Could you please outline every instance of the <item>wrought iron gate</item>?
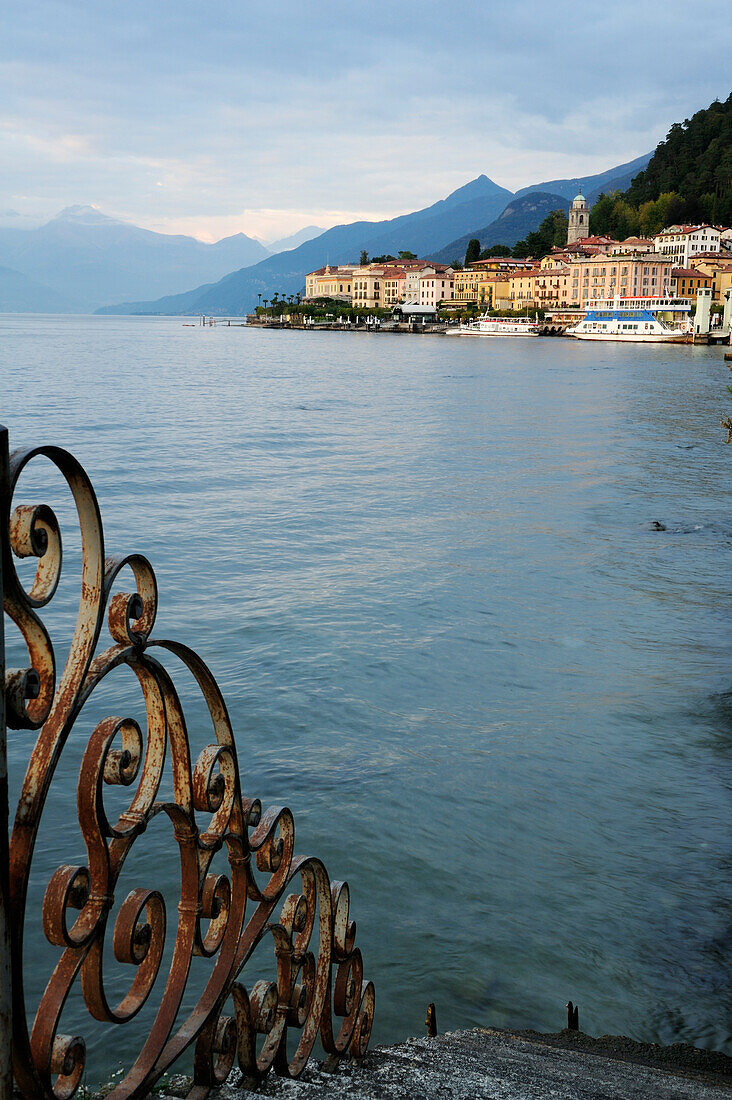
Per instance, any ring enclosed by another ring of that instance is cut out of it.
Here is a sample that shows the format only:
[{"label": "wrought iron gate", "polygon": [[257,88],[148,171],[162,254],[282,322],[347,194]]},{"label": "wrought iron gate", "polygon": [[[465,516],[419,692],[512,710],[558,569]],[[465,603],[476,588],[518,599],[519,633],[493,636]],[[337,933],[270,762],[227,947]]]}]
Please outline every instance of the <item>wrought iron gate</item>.
[{"label": "wrought iron gate", "polygon": [[[0,588],[6,613],[19,630],[28,652],[27,668],[4,670],[3,621],[0,625],[0,671],[6,687],[0,717],[0,1097],[11,1095],[11,1076],[27,1100],[66,1100],[78,1090],[85,1068],[84,1036],[61,1033],[63,1009],[69,992],[78,982],[91,1018],[111,1026],[129,1022],[151,996],[157,1007],[148,1038],[109,1096],[114,1100],[143,1097],[189,1046],[194,1046],[194,1100],[227,1078],[236,1058],[247,1077],[261,1076],[271,1069],[295,1077],[303,1070],[318,1035],[330,1056],[363,1056],[369,1040],[374,1010],[374,986],[365,979],[345,882],[331,882],[320,859],[296,855],[293,817],[285,806],[263,810],[259,801],[242,793],[235,739],[224,699],[210,670],[196,653],[180,642],[153,638],[158,588],[150,561],[140,555],[106,556],[100,510],[88,475],[70,453],[48,445],[9,454],[7,431],[0,427]],[[77,786],[78,819],[87,854],[84,865],[60,865],[48,880],[42,910],[43,933],[56,950],[56,962],[34,1013],[26,1015],[24,984],[33,945],[24,942],[29,878],[40,821],[58,764],[78,715],[110,672],[124,664],[136,675],[146,722],[114,714],[98,722],[86,743]],[[82,540],[82,572],[76,628],[64,669],[57,670],[53,643],[41,613],[54,597],[62,566],[61,530],[49,506],[13,502],[20,472],[40,457],[51,461],[63,476],[73,496]],[[177,923],[171,920],[154,874],[122,898],[115,891],[126,858],[154,818],[166,820],[173,854],[181,863]],[[193,761],[180,695],[161,655],[171,655],[194,676],[211,720],[211,741]],[[6,729],[36,731],[8,843]],[[129,988],[117,1005],[108,1002],[102,952],[108,937],[117,962],[130,968]],[[245,966],[259,944],[271,946],[272,979],[244,985]],[[206,978],[193,1010],[180,1010],[194,955],[209,960]],[[106,816],[106,787],[130,788],[125,811]],[[33,584],[23,587],[14,559],[31,558],[37,562]],[[223,850],[229,863],[225,875],[211,871],[213,857]],[[160,799],[161,780],[167,768],[173,799]],[[173,941],[171,962],[163,964],[166,935]],[[132,580],[129,591],[112,593],[122,577]]]}]

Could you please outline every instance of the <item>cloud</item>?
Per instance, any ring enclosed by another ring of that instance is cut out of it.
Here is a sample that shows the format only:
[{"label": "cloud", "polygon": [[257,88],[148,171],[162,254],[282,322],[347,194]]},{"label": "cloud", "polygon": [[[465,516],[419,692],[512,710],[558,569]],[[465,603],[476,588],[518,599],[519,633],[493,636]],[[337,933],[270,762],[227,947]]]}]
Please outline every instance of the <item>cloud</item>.
[{"label": "cloud", "polygon": [[[662,15],[646,0],[555,4],[418,0],[349,5],[313,0],[307,6],[283,0],[274,8],[248,1],[215,0],[204,10],[190,0],[88,5],[80,0],[42,0],[31,6],[11,0],[0,49],[0,202],[29,216],[50,215],[62,206],[86,201],[150,227],[199,226],[198,232],[233,231],[278,235],[309,221],[332,225],[331,216],[389,216],[430,203],[482,171],[511,189],[545,178],[596,172],[650,150],[676,120],[729,93],[721,68],[708,64],[709,38],[699,34],[693,9],[677,0],[667,0]],[[732,27],[732,16],[726,6],[715,12],[717,38]],[[678,78],[678,50],[683,41],[684,80]]]}]

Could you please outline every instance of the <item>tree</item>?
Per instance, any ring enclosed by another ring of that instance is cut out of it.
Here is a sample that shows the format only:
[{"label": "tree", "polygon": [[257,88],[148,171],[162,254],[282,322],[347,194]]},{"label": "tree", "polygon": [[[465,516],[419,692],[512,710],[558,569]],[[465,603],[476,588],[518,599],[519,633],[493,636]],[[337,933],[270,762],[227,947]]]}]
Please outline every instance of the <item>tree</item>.
[{"label": "tree", "polygon": [[403,250],[398,252],[398,258],[401,260],[410,260],[417,259],[417,255],[410,251]]},{"label": "tree", "polygon": [[511,248],[502,244],[498,244],[483,250],[480,254],[479,259],[499,258],[511,256]]},{"label": "tree", "polygon": [[618,192],[600,196],[591,210],[592,232],[622,238],[631,234],[653,235],[670,224],[706,222],[728,224],[732,223],[732,93],[724,103],[716,101],[683,122],[672,125],[665,140],[658,145],[646,168],[633,178],[629,188],[622,194]]},{"label": "tree", "polygon": [[451,262],[450,267],[454,270],[463,270],[463,264],[459,259],[455,259]]},{"label": "tree", "polygon": [[359,262],[360,266],[366,266],[369,262],[369,258],[367,250],[362,250],[360,254]]},{"label": "tree", "polygon": [[465,267],[479,259],[481,249],[479,239],[473,237],[469,242],[466,250],[465,259]]}]

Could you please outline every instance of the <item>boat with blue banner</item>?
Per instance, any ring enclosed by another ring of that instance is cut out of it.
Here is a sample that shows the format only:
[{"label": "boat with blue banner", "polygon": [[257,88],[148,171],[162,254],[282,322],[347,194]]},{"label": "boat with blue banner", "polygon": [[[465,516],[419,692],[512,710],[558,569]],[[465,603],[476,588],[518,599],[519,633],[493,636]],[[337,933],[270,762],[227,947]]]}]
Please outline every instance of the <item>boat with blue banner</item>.
[{"label": "boat with blue banner", "polygon": [[583,340],[634,342],[687,342],[693,331],[690,315],[691,303],[689,299],[670,297],[616,297],[592,300],[587,303],[585,317],[574,326],[566,330],[567,334]]}]

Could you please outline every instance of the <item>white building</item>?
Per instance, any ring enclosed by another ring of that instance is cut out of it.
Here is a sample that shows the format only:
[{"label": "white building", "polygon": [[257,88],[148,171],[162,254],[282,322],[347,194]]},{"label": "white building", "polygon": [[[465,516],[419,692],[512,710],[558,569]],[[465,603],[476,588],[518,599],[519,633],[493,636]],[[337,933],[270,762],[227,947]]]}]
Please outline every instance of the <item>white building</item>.
[{"label": "white building", "polygon": [[441,272],[427,269],[419,277],[419,305],[435,308],[440,302],[452,299],[453,295],[453,274],[450,269]]},{"label": "white building", "polygon": [[708,225],[703,224],[694,226],[682,225],[671,226],[654,237],[654,245],[655,251],[671,258],[675,266],[687,268],[690,260],[698,253],[713,252],[719,251],[720,245],[720,230]]}]

